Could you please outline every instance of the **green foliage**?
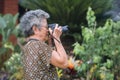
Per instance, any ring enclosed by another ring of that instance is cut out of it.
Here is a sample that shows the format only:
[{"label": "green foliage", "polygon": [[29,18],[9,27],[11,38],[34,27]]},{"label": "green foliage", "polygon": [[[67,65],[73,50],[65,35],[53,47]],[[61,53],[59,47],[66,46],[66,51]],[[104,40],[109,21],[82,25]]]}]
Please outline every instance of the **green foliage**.
[{"label": "green foliage", "polygon": [[93,12],[91,7],[89,7],[88,10],[87,14],[88,16],[86,18],[88,22],[88,25],[89,27],[96,26],[96,17],[93,15],[95,15],[94,10]]},{"label": "green foliage", "polygon": [[[85,23],[85,18],[86,14],[85,16],[88,7],[91,6],[92,6],[92,7],[97,14],[96,14],[99,19],[103,19],[102,14],[103,16],[104,12],[110,9],[112,5],[112,1],[114,0],[85,0],[87,1],[81,0],[21,0],[19,4],[25,8],[30,9],[42,9],[48,12],[50,15],[51,16],[49,20],[49,23],[59,23],[61,25],[66,25],[66,23],[69,27],[69,34],[73,36],[74,37],[76,41],[80,41],[81,39],[82,38],[77,36],[80,36],[81,32],[81,27],[80,25]],[[94,19],[96,18],[93,16],[94,17],[89,19],[93,19],[89,21],[95,20]],[[90,26],[94,25],[93,24],[92,22]],[[91,14],[95,14],[93,13],[95,12],[91,13]],[[94,27],[96,25],[95,23]],[[106,6],[103,6],[104,5]]]},{"label": "green foliage", "polygon": [[[17,34],[16,29],[15,25],[16,27],[16,22],[19,14],[17,14],[14,16],[10,14],[5,14],[7,15],[1,15],[0,18],[0,33],[2,36],[2,43],[1,41],[2,47],[0,47],[0,52],[1,50],[0,54],[1,54],[5,53],[7,49],[9,44],[11,44],[11,42],[9,40],[10,35],[13,34],[17,36],[18,32]],[[10,47],[9,45],[9,48],[13,50],[12,46]]]},{"label": "green foliage", "polygon": [[[103,12],[107,10],[111,7],[112,0],[106,0],[108,1],[100,0],[102,1],[96,0],[98,1],[94,0],[91,0],[93,1],[89,0],[84,1],[82,0],[57,0],[58,1],[54,0],[33,0],[35,1],[31,0],[24,0],[20,2],[21,5],[26,8],[31,9],[39,9],[39,8],[44,10],[50,13],[51,15],[51,20],[54,22],[62,23],[63,24],[70,23],[79,24],[79,20],[80,22],[82,18],[84,18],[85,15],[83,15],[87,12],[84,12],[88,10],[86,9],[90,6],[92,6],[94,10],[98,11],[97,14],[101,14]],[[107,7],[103,7],[104,3],[106,6]]]},{"label": "green foliage", "polygon": [[17,50],[15,49],[19,49],[19,50],[21,49],[17,48],[19,46],[17,45],[13,45],[11,41],[10,43],[9,37],[12,35],[15,35],[17,37],[19,35],[18,28],[20,27],[16,26],[18,17],[19,14],[14,15],[14,16],[10,14],[8,14],[2,15],[1,13],[0,18],[0,33],[2,36],[2,41],[0,47],[1,45],[0,50],[0,57],[2,57],[4,55],[6,59],[2,60],[4,58],[0,58],[0,70],[3,70],[9,73],[10,73],[10,75],[9,80],[18,79],[16,80],[21,80],[23,76],[22,73],[23,75],[22,71],[23,73],[22,69],[23,71],[22,67],[21,62],[21,54],[18,53],[20,52],[16,52]]},{"label": "green foliage", "polygon": [[15,73],[21,65],[21,55],[18,53],[12,53],[12,57],[11,55],[10,59],[8,59],[5,63],[6,70],[10,73]]},{"label": "green foliage", "polygon": [[5,67],[5,70],[11,74],[11,77],[10,75],[9,80],[17,79],[18,80],[22,80],[23,76],[23,69],[21,61],[21,54],[17,53],[12,53],[12,57],[11,55],[10,59],[9,59],[4,63]]},{"label": "green foliage", "polygon": [[88,27],[86,27],[82,26],[82,32],[83,40],[82,44],[76,43],[74,44],[74,48],[73,52],[75,53],[76,57],[77,57],[83,61],[83,64],[80,66],[76,66],[76,70],[77,70],[80,77],[84,77],[84,79],[89,80],[95,80],[93,79],[99,80],[97,79],[104,80],[114,80],[114,78],[120,78],[117,76],[120,76],[119,72],[120,70],[120,40],[120,28],[119,26],[120,22],[114,22],[110,19],[108,19],[103,27],[97,27],[96,23],[97,23],[94,15],[95,15],[93,10],[89,7],[88,10],[86,20],[87,18],[88,23]]},{"label": "green foliage", "polygon": [[77,42],[72,46],[75,46],[73,52],[76,54],[74,55],[79,55],[80,52],[81,54],[80,55],[84,54],[84,50],[85,50],[83,46],[79,46],[81,45]]}]

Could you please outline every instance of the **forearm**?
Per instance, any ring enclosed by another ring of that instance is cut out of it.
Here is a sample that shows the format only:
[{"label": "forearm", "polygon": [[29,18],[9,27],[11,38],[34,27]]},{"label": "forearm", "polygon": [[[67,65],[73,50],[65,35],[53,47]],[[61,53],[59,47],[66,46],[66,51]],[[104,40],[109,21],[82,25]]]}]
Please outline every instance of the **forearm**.
[{"label": "forearm", "polygon": [[49,27],[49,30],[53,37],[56,49],[56,52],[53,52],[53,54],[52,63],[56,66],[58,66],[62,68],[67,68],[68,66],[68,60],[66,52],[60,40],[60,37],[62,33],[62,28],[60,27],[56,27],[58,26],[57,24],[54,30],[54,32],[52,32],[52,31]]},{"label": "forearm", "polygon": [[65,50],[62,44],[60,39],[57,39],[61,42],[58,42],[58,41],[54,39],[55,46],[57,50],[57,52],[58,52],[61,59],[62,60],[65,62],[67,62],[68,58]]}]

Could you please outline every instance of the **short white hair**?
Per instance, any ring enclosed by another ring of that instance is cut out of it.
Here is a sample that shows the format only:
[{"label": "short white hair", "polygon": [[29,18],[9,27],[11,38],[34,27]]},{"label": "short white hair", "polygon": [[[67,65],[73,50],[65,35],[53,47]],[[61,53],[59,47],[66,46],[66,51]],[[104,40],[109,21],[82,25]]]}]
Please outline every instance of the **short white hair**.
[{"label": "short white hair", "polygon": [[39,28],[41,27],[41,20],[45,18],[46,18],[46,19],[50,17],[48,13],[40,9],[36,10],[33,10],[26,12],[20,20],[20,28],[22,32],[23,32],[26,37],[30,36],[30,35],[34,34],[32,30],[32,28],[34,25]]}]

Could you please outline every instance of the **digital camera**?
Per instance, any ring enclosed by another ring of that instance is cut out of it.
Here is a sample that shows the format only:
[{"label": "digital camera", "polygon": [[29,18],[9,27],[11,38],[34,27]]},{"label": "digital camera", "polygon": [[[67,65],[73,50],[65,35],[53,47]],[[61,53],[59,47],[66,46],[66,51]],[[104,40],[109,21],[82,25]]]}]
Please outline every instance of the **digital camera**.
[{"label": "digital camera", "polygon": [[[66,26],[61,26],[62,28],[62,32],[67,32],[68,30],[68,25],[64,25]],[[56,23],[52,23],[54,24],[48,24],[48,27],[52,29],[53,31],[56,25]]]}]

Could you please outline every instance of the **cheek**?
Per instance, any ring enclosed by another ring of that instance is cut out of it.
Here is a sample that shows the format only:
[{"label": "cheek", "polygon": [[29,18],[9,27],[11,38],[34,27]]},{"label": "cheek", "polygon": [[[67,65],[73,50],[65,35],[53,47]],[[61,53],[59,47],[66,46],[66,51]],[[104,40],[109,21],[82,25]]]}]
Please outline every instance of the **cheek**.
[{"label": "cheek", "polygon": [[43,34],[46,36],[48,33],[48,31],[44,31]]},{"label": "cheek", "polygon": [[43,29],[42,31],[41,29],[41,33],[43,36],[47,36],[48,34],[48,30],[47,29]]}]

